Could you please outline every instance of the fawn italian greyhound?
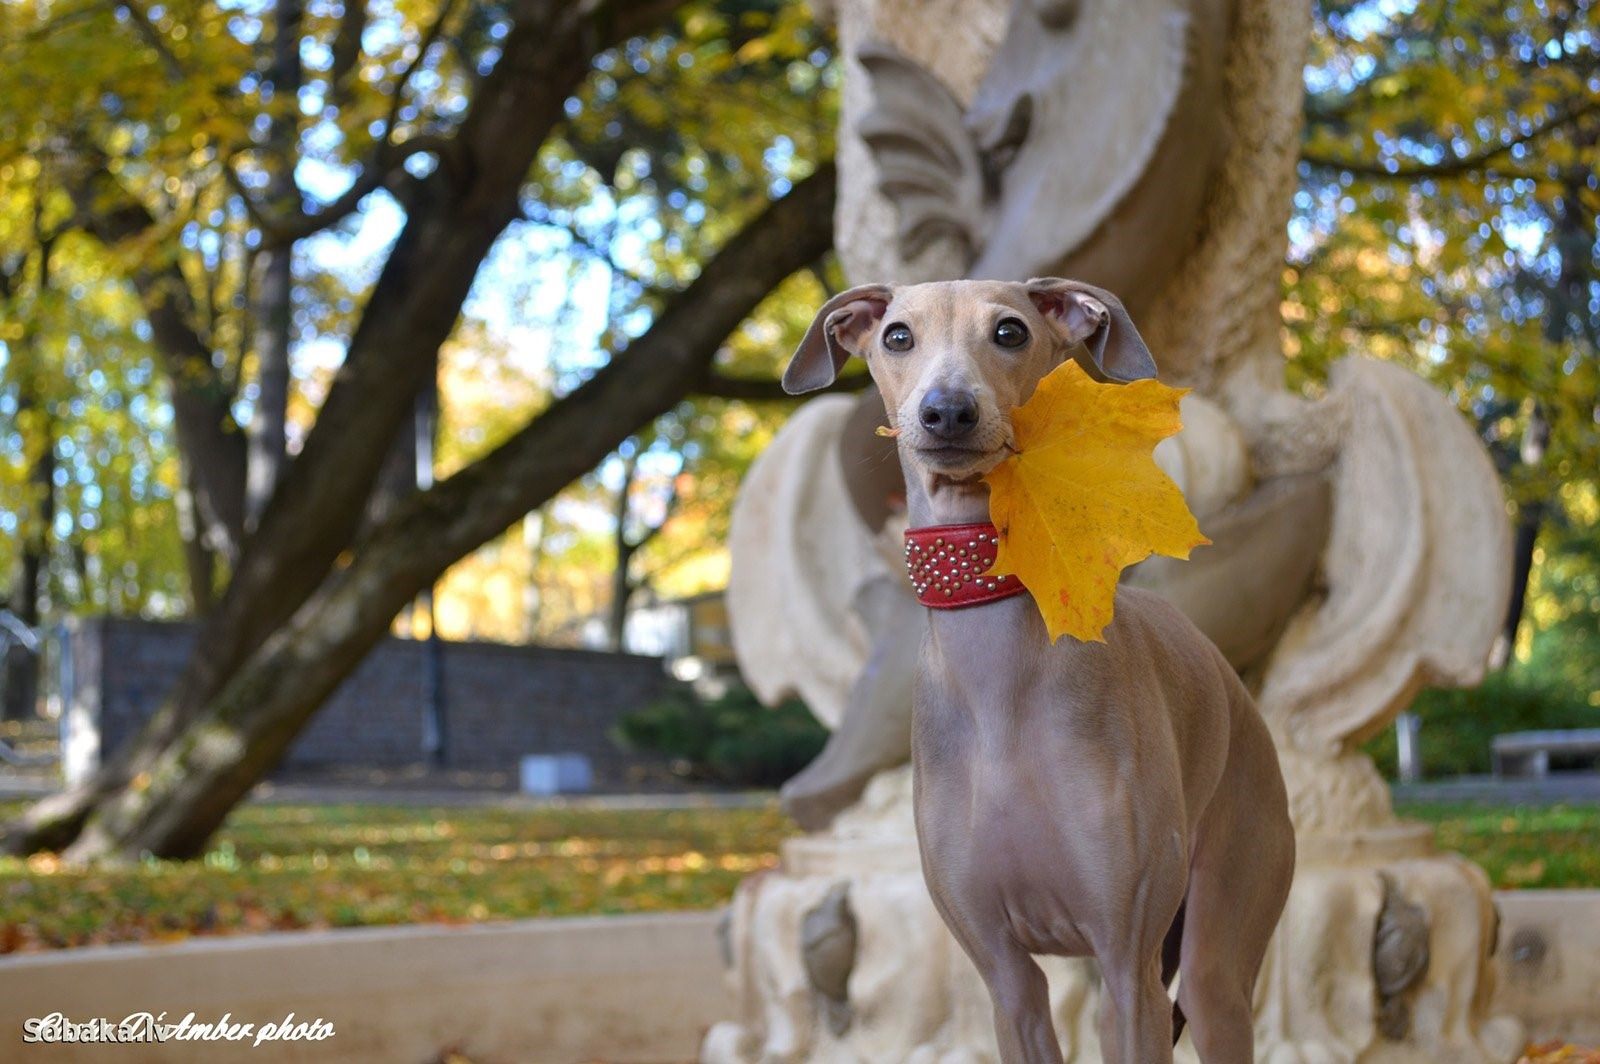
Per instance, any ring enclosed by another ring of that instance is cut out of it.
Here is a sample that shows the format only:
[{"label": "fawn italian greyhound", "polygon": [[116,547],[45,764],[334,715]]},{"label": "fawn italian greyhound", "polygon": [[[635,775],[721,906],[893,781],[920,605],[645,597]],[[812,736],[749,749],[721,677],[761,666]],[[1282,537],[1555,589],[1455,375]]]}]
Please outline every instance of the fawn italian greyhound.
[{"label": "fawn italian greyhound", "polygon": [[[1102,382],[1154,377],[1156,364],[1117,298],[1078,282],[1044,279],[1021,283],[968,281],[852,288],[825,303],[786,370],[783,386],[793,394],[825,388],[851,354],[863,356],[884,400],[907,481],[909,567],[920,598],[933,608],[914,698],[912,758],[917,832],[924,874],[936,907],[988,986],[1004,1064],[1059,1064],[1062,1058],[1050,1016],[1046,980],[1031,954],[1093,955],[1103,976],[1100,1036],[1104,1061],[1122,1064],[1167,1063],[1185,1021],[1205,1064],[1248,1064],[1253,1054],[1252,996],[1255,978],[1289,891],[1295,841],[1274,745],[1249,693],[1215,646],[1176,609],[1154,594],[1122,587],[1103,643],[1050,640],[1038,610],[1017,579],[983,575],[995,553],[983,475],[1014,450],[1009,412],[1029,398],[1042,377],[1070,356]],[[1175,969],[1180,974],[1176,1004],[1165,989]]]}]

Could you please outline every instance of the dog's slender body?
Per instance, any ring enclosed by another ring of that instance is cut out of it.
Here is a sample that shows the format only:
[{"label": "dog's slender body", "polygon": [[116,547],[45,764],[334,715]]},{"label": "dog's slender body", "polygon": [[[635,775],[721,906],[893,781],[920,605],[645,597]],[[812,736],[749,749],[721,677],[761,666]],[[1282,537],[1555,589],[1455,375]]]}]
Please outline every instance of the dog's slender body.
[{"label": "dog's slender body", "polygon": [[[1176,609],[1151,593],[1122,588],[1103,644],[1050,639],[1032,598],[1022,595],[963,609],[933,611],[915,697],[912,746],[917,830],[925,877],[936,906],[989,988],[1001,1057],[1008,1064],[1052,1064],[1061,1060],[1043,975],[1031,954],[1093,955],[1105,983],[1100,1026],[1104,1059],[1115,1064],[1160,1064],[1171,1059],[1174,1012],[1162,980],[1162,948],[1182,908],[1178,1001],[1205,1064],[1247,1064],[1253,1057],[1252,990],[1267,944],[1287,896],[1295,846],[1273,742],[1249,695],[1219,651]],[[865,355],[899,437],[911,528],[988,521],[987,489],[978,478],[1011,450],[1009,411],[1026,399],[1042,376],[1076,350],[1101,377],[1126,380],[1155,374],[1148,352],[1114,297],[1076,283],[1050,280],[1023,284],[976,282],[853,289],[825,305],[784,379],[797,392],[827,383],[850,353]]]}]

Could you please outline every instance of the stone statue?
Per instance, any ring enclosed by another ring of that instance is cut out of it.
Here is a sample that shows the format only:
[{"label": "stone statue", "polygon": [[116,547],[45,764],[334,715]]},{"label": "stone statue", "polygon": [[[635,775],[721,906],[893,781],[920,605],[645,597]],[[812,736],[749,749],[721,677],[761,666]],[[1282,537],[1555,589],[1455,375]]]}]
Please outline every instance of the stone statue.
[{"label": "stone statue", "polygon": [[[1152,558],[1125,577],[1169,596],[1218,644],[1255,694],[1280,749],[1302,864],[1256,993],[1260,1060],[1510,1060],[1521,1036],[1514,1022],[1486,1015],[1495,920],[1485,877],[1470,863],[1432,853],[1429,829],[1395,820],[1386,787],[1357,745],[1389,724],[1423,685],[1478,681],[1509,589],[1509,537],[1498,480],[1477,438],[1445,399],[1404,370],[1354,354],[1335,367],[1325,397],[1313,403],[1284,389],[1278,301],[1298,149],[1310,5],[1255,0],[833,0],[847,71],[839,149],[838,251],[851,281],[1067,275],[1122,292],[1168,383],[1188,386],[1182,433],[1157,451],[1214,544],[1184,563]],[[747,1015],[711,1032],[705,1060],[994,1060],[981,985],[934,915],[917,871],[906,773],[910,672],[925,623],[900,570],[893,447],[871,436],[883,406],[871,395],[825,397],[804,406],[753,469],[735,511],[729,596],[735,646],[747,679],[764,700],[798,692],[835,734],[826,751],[785,789],[785,805],[813,834],[786,845],[783,869],[743,888],[732,909],[733,970]],[[852,1022],[842,1036],[827,1028],[798,950],[801,916],[847,883],[856,947],[847,987]],[[1067,1059],[1093,1059],[1093,971],[1065,960],[1047,968]]]}]

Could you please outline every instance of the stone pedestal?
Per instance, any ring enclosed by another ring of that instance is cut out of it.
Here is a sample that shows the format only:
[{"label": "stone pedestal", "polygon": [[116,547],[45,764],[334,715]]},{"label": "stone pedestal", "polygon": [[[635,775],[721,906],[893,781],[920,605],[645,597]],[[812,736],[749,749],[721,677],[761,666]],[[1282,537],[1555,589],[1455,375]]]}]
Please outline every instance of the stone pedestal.
[{"label": "stone pedestal", "polygon": [[[1517,1024],[1489,1016],[1495,916],[1484,874],[1459,858],[1433,853],[1429,829],[1397,821],[1370,760],[1352,753],[1428,687],[1475,684],[1505,611],[1512,547],[1500,484],[1480,440],[1447,399],[1394,364],[1355,356],[1340,362],[1317,399],[1285,389],[1278,292],[1299,153],[1310,5],[1272,0],[824,0],[837,21],[846,74],[839,139],[838,254],[852,283],[1057,274],[1099,283],[1124,297],[1168,382],[1193,387],[1175,473],[1213,546],[1175,572],[1149,562],[1135,579],[1166,594],[1220,646],[1251,688],[1281,755],[1301,851],[1295,883],[1257,988],[1257,1059],[1274,1062],[1512,1061],[1519,1046]],[[987,993],[933,909],[918,867],[906,768],[882,773],[829,831],[790,843],[781,870],[747,881],[733,905],[725,939],[741,1014],[709,1032],[705,1062],[963,1062],[996,1060]],[[849,693],[872,655],[888,661],[884,634],[854,623],[857,594],[883,573],[824,435],[826,412],[804,413],[733,522],[732,625],[742,667],[764,699],[799,693],[848,740],[836,761],[851,767],[893,765],[907,756],[904,727],[856,726]],[[1097,1060],[1093,963],[1046,960],[1057,1027],[1070,1061]]]},{"label": "stone pedestal", "polygon": [[1525,1034],[1516,1019],[1489,1015],[1498,922],[1487,877],[1479,867],[1454,854],[1435,853],[1431,827],[1394,818],[1387,787],[1365,754],[1349,753],[1327,760],[1279,749],[1297,830],[1297,867],[1293,889],[1256,986],[1257,1058],[1270,1064],[1335,1064],[1339,1062],[1507,1062],[1515,1059]]},{"label": "stone pedestal", "polygon": [[[1299,865],[1290,898],[1256,987],[1257,1059],[1270,1064],[1506,1062],[1515,1058],[1524,1034],[1515,1019],[1487,1017],[1497,919],[1483,871],[1457,856],[1433,852],[1431,828],[1393,818],[1384,784],[1363,755],[1316,762],[1290,754],[1285,768],[1302,822]],[[909,769],[880,774],[860,803],[825,832],[788,841],[781,868],[745,882],[731,907],[726,932],[728,974],[741,1014],[711,1029],[702,1049],[702,1064],[788,1064],[792,1062],[990,1064],[998,1061],[986,989],[934,910],[919,869],[911,811]],[[1095,1022],[1099,992],[1095,964],[1087,959],[1043,958],[1058,1033],[1068,1062],[1100,1060]],[[1186,1064],[1197,1060],[1185,1037],[1175,1057]]]}]

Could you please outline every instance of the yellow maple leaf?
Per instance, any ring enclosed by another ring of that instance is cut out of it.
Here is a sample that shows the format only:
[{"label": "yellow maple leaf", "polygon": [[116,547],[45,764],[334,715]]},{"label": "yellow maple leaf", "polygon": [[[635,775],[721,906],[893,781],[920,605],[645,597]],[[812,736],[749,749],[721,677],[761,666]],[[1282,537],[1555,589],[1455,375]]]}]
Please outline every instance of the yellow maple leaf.
[{"label": "yellow maple leaf", "polygon": [[1180,431],[1179,399],[1187,392],[1150,380],[1108,385],[1094,381],[1076,361],[1068,360],[1041,381],[1032,397],[1012,413],[1016,452],[984,476],[990,488],[990,518],[997,527],[999,548],[992,574],[1017,576],[1035,598],[1053,642],[1065,633],[1083,641],[1103,641],[1103,631],[1112,619],[1116,586],[1122,569],[1155,553],[1186,559],[1194,547],[1207,544],[1177,485],[1157,466],[1152,455],[1157,442]]}]

